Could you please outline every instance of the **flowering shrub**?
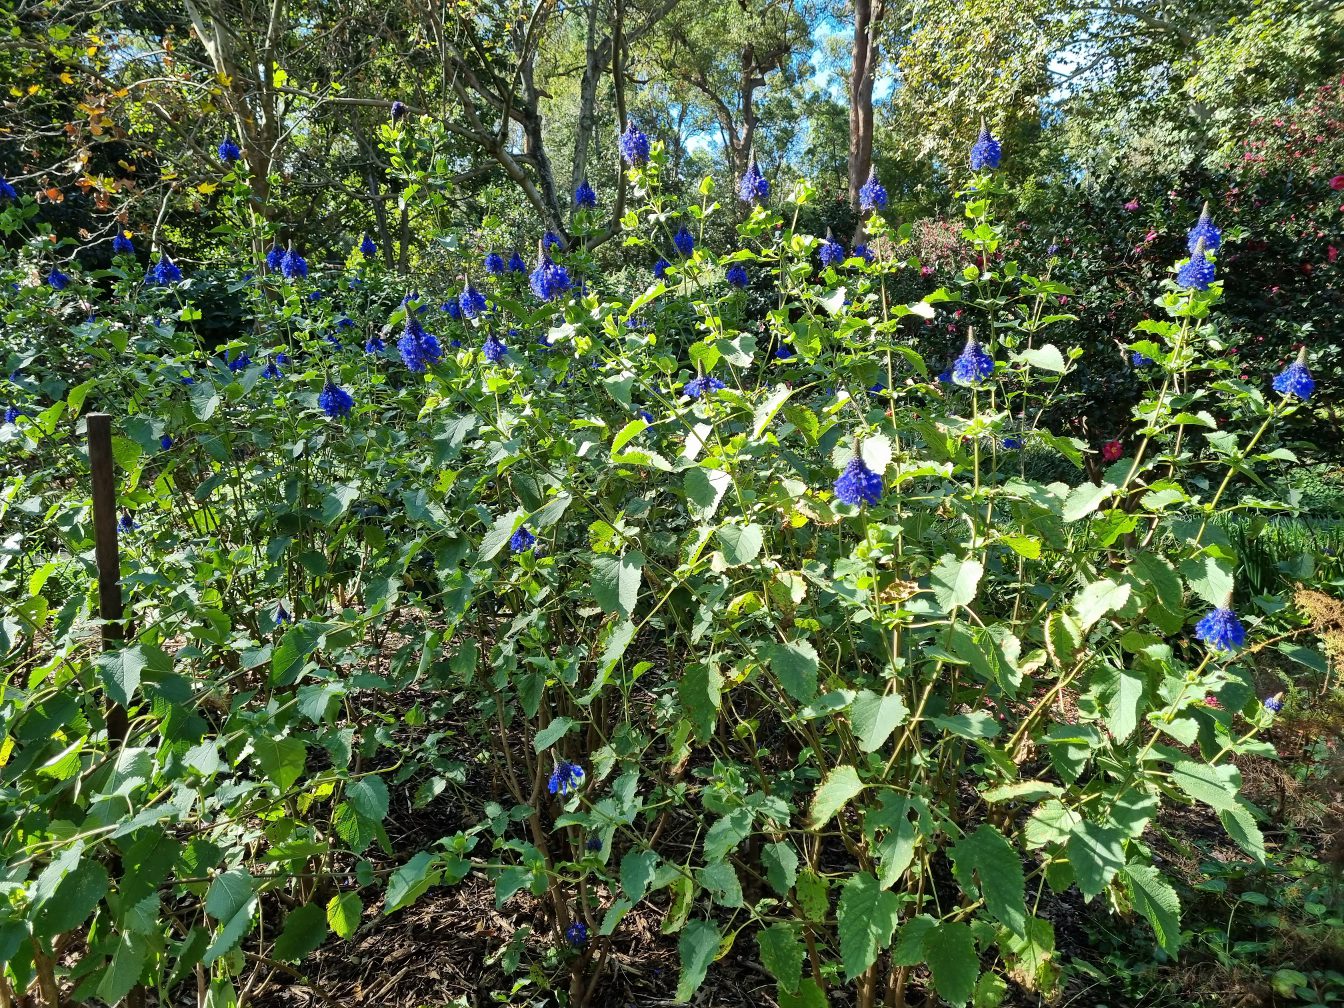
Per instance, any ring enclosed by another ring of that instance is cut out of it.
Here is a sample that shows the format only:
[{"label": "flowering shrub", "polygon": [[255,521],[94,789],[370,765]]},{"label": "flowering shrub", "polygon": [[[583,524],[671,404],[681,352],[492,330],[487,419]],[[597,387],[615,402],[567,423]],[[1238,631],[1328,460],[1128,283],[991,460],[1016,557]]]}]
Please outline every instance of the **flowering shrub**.
[{"label": "flowering shrub", "polygon": [[[477,248],[380,311],[375,296],[409,282],[362,262],[357,273],[326,272],[261,234],[238,237],[268,258],[233,284],[257,324],[217,351],[198,342],[190,266],[157,249],[148,276],[127,259],[94,276],[6,288],[6,425],[0,652],[6,654],[2,956],[14,989],[66,981],[77,997],[116,1002],[141,983],[168,989],[193,973],[225,999],[249,962],[297,962],[330,936],[349,939],[370,906],[395,914],[432,888],[487,877],[499,904],[528,896],[544,908],[545,935],[515,934],[573,1006],[592,1000],[628,913],[654,905],[680,948],[677,1000],[688,1001],[729,947],[754,949],[784,1005],[818,1005],[844,987],[859,1005],[898,1004],[919,987],[952,1004],[998,1005],[1014,985],[1048,999],[1061,985],[1050,895],[1075,890],[1097,909],[1140,916],[1169,955],[1181,946],[1180,901],[1145,839],[1164,804],[1209,807],[1248,858],[1265,859],[1259,811],[1242,797],[1234,756],[1257,752],[1281,699],[1256,696],[1247,663],[1297,620],[1280,600],[1239,592],[1237,553],[1216,522],[1233,480],[1294,460],[1275,433],[1314,393],[1308,365],[1200,385],[1226,271],[1205,227],[1153,292],[1162,317],[1141,321],[1123,348],[1145,371],[1128,436],[1104,449],[1050,423],[1083,352],[1052,341],[1069,287],[1005,251],[999,142],[982,131],[964,187],[963,260],[951,282],[911,301],[892,296],[919,274],[907,227],[889,228],[874,188],[865,199],[866,254],[792,227],[814,192],[744,185],[737,248],[709,247],[705,222],[728,214],[706,183],[690,207],[665,194],[666,152],[631,124],[619,142],[631,184],[624,243],[650,267],[636,291],[607,290],[583,251],[541,246],[529,271],[516,249]],[[115,414],[127,640],[101,652],[91,642],[91,530],[80,417],[93,405]],[[423,851],[399,850],[386,829],[390,808],[451,804],[461,828]],[[963,313],[933,360],[911,347],[940,309]],[[12,272],[41,277],[65,262],[36,234]],[[771,296],[760,326],[744,324],[741,275]],[[60,935],[85,936],[77,965],[59,958]],[[1047,456],[1064,478],[1037,478],[1027,460]],[[3,210],[7,229],[22,230],[29,203]],[[390,128],[397,164],[416,158]]]}]

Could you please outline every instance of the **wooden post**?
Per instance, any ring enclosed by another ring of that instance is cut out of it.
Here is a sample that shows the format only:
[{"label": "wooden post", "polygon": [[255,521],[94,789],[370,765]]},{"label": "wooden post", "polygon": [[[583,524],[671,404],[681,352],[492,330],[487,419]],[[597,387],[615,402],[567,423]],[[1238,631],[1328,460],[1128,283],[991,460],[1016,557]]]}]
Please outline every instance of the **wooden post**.
[{"label": "wooden post", "polygon": [[[96,562],[98,573],[99,614],[102,620],[101,637],[103,650],[112,650],[124,639],[123,606],[119,581],[120,563],[117,535],[118,519],[116,509],[114,467],[111,440],[111,416],[104,413],[92,413],[87,416],[88,450],[91,470]],[[128,733],[127,715],[122,706],[108,702],[106,717],[109,745],[118,746],[123,743]]]}]

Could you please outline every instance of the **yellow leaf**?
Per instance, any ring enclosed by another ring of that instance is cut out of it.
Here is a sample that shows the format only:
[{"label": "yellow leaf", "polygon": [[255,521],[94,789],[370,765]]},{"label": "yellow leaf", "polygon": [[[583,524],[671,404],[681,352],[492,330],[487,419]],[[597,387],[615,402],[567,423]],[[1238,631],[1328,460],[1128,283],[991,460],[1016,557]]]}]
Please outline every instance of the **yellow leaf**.
[{"label": "yellow leaf", "polygon": [[203,194],[208,195],[214,192],[218,187],[216,182],[202,182],[196,187],[198,191]]}]

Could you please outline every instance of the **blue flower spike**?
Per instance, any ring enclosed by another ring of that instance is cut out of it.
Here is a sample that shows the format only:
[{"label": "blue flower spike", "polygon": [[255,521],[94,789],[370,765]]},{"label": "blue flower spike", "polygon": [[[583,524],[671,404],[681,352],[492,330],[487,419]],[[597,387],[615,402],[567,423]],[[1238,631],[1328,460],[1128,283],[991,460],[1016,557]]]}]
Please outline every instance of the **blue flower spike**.
[{"label": "blue flower spike", "polygon": [[1244,644],[1246,636],[1245,630],[1238,617],[1231,607],[1230,595],[1222,606],[1211,609],[1196,625],[1195,636],[1214,651],[1229,653],[1237,650]]},{"label": "blue flower spike", "polygon": [[1273,379],[1273,389],[1286,397],[1290,396],[1305,401],[1311,397],[1315,387],[1315,381],[1306,365],[1307,348],[1303,346],[1299,351],[1295,360]]}]

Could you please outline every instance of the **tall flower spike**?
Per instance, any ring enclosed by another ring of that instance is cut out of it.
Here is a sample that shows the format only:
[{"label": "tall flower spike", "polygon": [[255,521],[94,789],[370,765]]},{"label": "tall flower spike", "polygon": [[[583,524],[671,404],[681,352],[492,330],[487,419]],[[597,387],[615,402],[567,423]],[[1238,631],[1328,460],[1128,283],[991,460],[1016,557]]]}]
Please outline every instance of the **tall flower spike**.
[{"label": "tall flower spike", "polygon": [[442,348],[437,339],[425,331],[414,314],[407,311],[406,324],[402,337],[398,341],[397,348],[408,369],[415,373],[422,373],[442,356]]},{"label": "tall flower spike", "polygon": [[484,267],[489,275],[502,275],[506,270],[506,263],[502,256],[496,252],[491,252],[484,258]]},{"label": "tall flower spike", "polygon": [[482,353],[486,360],[493,364],[500,364],[507,355],[507,345],[492,332],[487,337],[482,347]]},{"label": "tall flower spike", "polygon": [[161,254],[159,261],[149,272],[148,277],[155,284],[165,286],[182,281],[182,272],[166,254]]},{"label": "tall flower spike", "polygon": [[362,254],[367,257],[376,254],[377,245],[367,233],[363,237],[359,247]]},{"label": "tall flower spike", "polygon": [[1306,365],[1307,350],[1305,346],[1300,349],[1295,360],[1273,379],[1273,389],[1284,396],[1293,396],[1304,401],[1310,398],[1315,388],[1315,382]]},{"label": "tall flower spike", "polygon": [[218,146],[217,151],[219,157],[221,161],[231,164],[239,160],[241,156],[241,148],[226,134]]},{"label": "tall flower spike", "polygon": [[1204,241],[1201,237],[1196,243],[1189,260],[1179,267],[1177,273],[1177,283],[1184,288],[1206,292],[1215,278],[1215,265],[1206,257]]},{"label": "tall flower spike", "polygon": [[525,261],[518,251],[514,251],[508,263],[508,268],[510,272],[527,273],[527,266]]},{"label": "tall flower spike", "polygon": [[524,526],[520,526],[514,533],[510,540],[510,547],[513,552],[518,553],[532,550],[536,544],[535,536]]},{"label": "tall flower spike", "polygon": [[135,250],[134,245],[126,232],[119,231],[114,237],[112,243],[112,252],[117,255],[124,254],[134,254]]},{"label": "tall flower spike", "polygon": [[995,170],[999,168],[1001,160],[1001,145],[982,121],[981,128],[970,154],[970,166],[973,171]]},{"label": "tall flower spike", "polygon": [[885,209],[888,203],[888,196],[886,191],[879,181],[874,167],[866,182],[860,189],[860,210],[865,211],[881,210]]},{"label": "tall flower spike", "polygon": [[578,187],[575,191],[574,196],[575,205],[579,208],[590,209],[596,208],[597,204],[597,198],[594,190],[585,177]]},{"label": "tall flower spike", "polygon": [[691,232],[683,225],[679,229],[673,236],[673,242],[679,254],[684,258],[689,258],[693,253],[695,245],[695,239]]},{"label": "tall flower spike", "polygon": [[973,337],[968,336],[964,349],[954,362],[951,371],[952,381],[959,385],[975,385],[993,375],[995,367],[993,359]]},{"label": "tall flower spike", "polygon": [[1213,650],[1225,652],[1234,651],[1242,646],[1245,640],[1245,631],[1237,616],[1231,607],[1231,597],[1222,606],[1211,610],[1196,625],[1195,635]]},{"label": "tall flower spike", "polygon": [[20,198],[14,186],[4,177],[0,175],[0,198],[16,201]]},{"label": "tall flower spike", "polygon": [[285,254],[285,250],[277,244],[273,244],[267,253],[265,261],[268,270],[275,272],[280,271]]},{"label": "tall flower spike", "polygon": [[727,282],[732,286],[738,288],[745,288],[749,282],[749,276],[744,266],[739,263],[735,263],[728,268],[725,275]]},{"label": "tall flower spike", "polygon": [[647,163],[650,152],[650,143],[647,136],[637,128],[632,118],[627,124],[625,132],[621,134],[618,140],[618,145],[622,158],[628,165],[639,167]]},{"label": "tall flower spike", "polygon": [[484,295],[471,285],[470,281],[466,279],[466,285],[458,300],[462,315],[468,319],[474,319],[481,315],[486,309],[486,299]]},{"label": "tall flower spike", "polygon": [[399,122],[405,115],[407,111],[407,106],[399,100],[392,101],[390,109],[390,117],[393,123]]},{"label": "tall flower spike", "polygon": [[847,465],[835,482],[834,489],[837,499],[847,505],[858,505],[864,503],[871,505],[878,504],[883,493],[883,482],[882,477],[868,468],[860,456],[856,455]]},{"label": "tall flower spike", "polygon": [[1216,251],[1221,245],[1221,231],[1212,221],[1208,201],[1203,204],[1200,216],[1195,224],[1188,233],[1187,247],[1190,252],[1194,252],[1198,243],[1202,240],[1204,248],[1209,251]]},{"label": "tall flower spike", "polygon": [[759,204],[769,197],[769,181],[760,172],[756,161],[753,157],[747,170],[741,178],[738,191],[741,201],[751,204]]},{"label": "tall flower spike", "polygon": [[330,418],[335,419],[349,416],[354,405],[354,399],[348,392],[328,378],[318,397],[318,405]]},{"label": "tall flower spike", "polygon": [[309,272],[307,261],[291,248],[283,254],[280,265],[280,271],[285,278],[292,279],[306,278]]},{"label": "tall flower spike", "polygon": [[53,268],[49,273],[46,279],[47,284],[56,291],[62,291],[70,284],[70,276],[55,268]]},{"label": "tall flower spike", "polygon": [[828,228],[826,236],[821,245],[819,255],[822,266],[834,267],[844,262],[847,256],[843,245],[835,241],[830,228]]}]

